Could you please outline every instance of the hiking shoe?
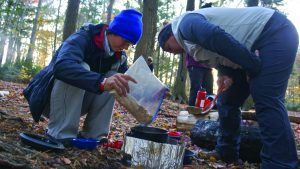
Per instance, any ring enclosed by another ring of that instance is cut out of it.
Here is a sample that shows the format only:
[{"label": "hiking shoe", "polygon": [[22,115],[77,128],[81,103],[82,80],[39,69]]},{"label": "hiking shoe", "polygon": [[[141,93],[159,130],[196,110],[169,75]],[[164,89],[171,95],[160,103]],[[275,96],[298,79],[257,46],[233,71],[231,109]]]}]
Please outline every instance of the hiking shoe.
[{"label": "hiking shoe", "polygon": [[[98,140],[99,140],[99,145],[101,145],[105,143],[108,143],[108,138],[104,136],[100,137],[100,139],[95,139]],[[80,138],[89,139],[83,136],[82,135],[79,131],[79,135],[78,133],[77,138]]]},{"label": "hiking shoe", "polygon": [[47,136],[49,140],[51,140],[55,142],[59,142],[63,144],[65,148],[66,147],[71,147],[72,146],[72,142],[73,138],[67,138],[61,139],[57,139],[47,133],[46,132],[46,136]]},{"label": "hiking shoe", "polygon": [[227,167],[232,168],[238,169],[242,169],[244,164],[244,163],[240,158],[238,161],[231,163],[227,164]]},{"label": "hiking shoe", "polygon": [[213,151],[201,151],[199,152],[199,156],[204,159],[207,159],[211,161],[216,161],[220,160],[220,156],[218,154],[216,150],[211,150]]}]

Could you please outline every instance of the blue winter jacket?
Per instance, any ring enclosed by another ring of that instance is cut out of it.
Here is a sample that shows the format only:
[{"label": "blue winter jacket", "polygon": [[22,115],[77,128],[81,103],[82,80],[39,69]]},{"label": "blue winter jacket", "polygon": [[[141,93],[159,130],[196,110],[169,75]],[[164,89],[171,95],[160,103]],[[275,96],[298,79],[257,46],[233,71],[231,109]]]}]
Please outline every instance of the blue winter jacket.
[{"label": "blue winter jacket", "polygon": [[[38,122],[42,113],[49,102],[54,79],[58,79],[64,82],[90,92],[98,94],[103,93],[100,89],[99,84],[103,81],[105,73],[111,70],[112,65],[120,64],[117,67],[119,73],[124,73],[127,69],[127,59],[123,62],[121,62],[122,54],[125,58],[126,56],[125,52],[118,53],[108,58],[103,47],[104,33],[108,25],[100,24],[98,25],[89,25],[85,26],[65,40],[56,52],[49,65],[47,66],[36,75],[25,89],[23,93],[29,104],[30,110],[35,121]],[[81,65],[82,61],[86,63],[90,66],[90,71],[85,69]],[[99,38],[96,44],[95,37]],[[99,44],[99,39],[100,41],[100,47]]]}]

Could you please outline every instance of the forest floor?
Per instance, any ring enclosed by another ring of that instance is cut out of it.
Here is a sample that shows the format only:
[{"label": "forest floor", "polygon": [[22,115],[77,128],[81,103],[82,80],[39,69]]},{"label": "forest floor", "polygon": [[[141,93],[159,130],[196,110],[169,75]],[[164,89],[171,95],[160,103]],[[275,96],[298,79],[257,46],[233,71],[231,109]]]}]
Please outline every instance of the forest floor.
[{"label": "forest floor", "polygon": [[[18,168],[22,169],[31,168],[57,168],[61,169],[66,168],[76,169],[85,168],[110,169],[117,168],[134,168],[123,165],[121,161],[123,154],[120,150],[98,146],[96,150],[88,151],[70,147],[61,152],[45,151],[38,151],[21,143],[19,136],[20,133],[25,132],[37,134],[44,134],[47,128],[47,119],[38,123],[34,123],[31,116],[27,102],[22,94],[22,91],[27,84],[12,83],[0,80],[0,90],[8,90],[10,94],[0,98],[0,169],[13,168]],[[201,149],[191,144],[189,137],[189,132],[185,132],[185,140],[187,148],[196,152],[197,157],[192,164],[184,167],[186,169],[232,168],[236,169],[237,168],[254,169],[259,168],[257,164],[245,162],[243,166],[236,166],[219,161],[213,157],[206,157],[200,156]],[[130,114],[126,113],[122,107],[115,103],[113,119],[111,127],[111,131],[109,137],[109,141],[119,140],[123,139],[124,134],[128,132],[130,128],[138,124]],[[180,110],[184,109],[186,105],[175,102],[165,99],[157,118],[151,125],[155,127],[163,128],[169,130],[176,130],[176,117]],[[299,148],[300,128],[298,124],[292,123],[296,138]],[[134,167],[142,169],[144,167]],[[81,119],[81,125],[83,120]]]}]

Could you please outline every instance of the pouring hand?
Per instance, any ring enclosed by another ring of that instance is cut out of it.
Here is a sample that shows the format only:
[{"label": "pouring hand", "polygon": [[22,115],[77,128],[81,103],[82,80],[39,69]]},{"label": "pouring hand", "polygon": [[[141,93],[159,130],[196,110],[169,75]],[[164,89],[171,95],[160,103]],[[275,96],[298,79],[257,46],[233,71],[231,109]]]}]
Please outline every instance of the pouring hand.
[{"label": "pouring hand", "polygon": [[128,82],[131,81],[135,83],[137,83],[135,79],[128,75],[118,73],[106,79],[105,83],[104,84],[104,90],[107,91],[115,90],[118,94],[118,95],[122,96],[126,96],[129,91],[129,89]]},{"label": "pouring hand", "polygon": [[[255,52],[254,52],[256,56],[259,56],[259,50],[255,50]],[[250,78],[248,74],[247,77],[247,82],[250,82]]]},{"label": "pouring hand", "polygon": [[221,76],[219,76],[217,81],[218,89],[218,93],[226,91],[233,83],[233,82],[232,78],[229,77],[225,75]]}]

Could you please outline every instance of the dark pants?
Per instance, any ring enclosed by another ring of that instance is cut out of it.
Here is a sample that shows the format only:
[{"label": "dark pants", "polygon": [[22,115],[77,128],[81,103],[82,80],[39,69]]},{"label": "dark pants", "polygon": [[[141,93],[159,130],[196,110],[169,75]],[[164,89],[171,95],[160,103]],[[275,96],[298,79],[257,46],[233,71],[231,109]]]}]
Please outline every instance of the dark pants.
[{"label": "dark pants", "polygon": [[[284,103],[284,99],[289,77],[291,73],[297,50],[298,44],[298,35],[292,24],[288,21],[282,29],[268,36],[263,40],[257,43],[256,47],[259,51],[259,55],[262,61],[262,70],[257,76],[250,80],[250,93],[254,99],[257,120],[260,127],[263,146],[261,153],[261,169],[296,169],[298,162],[294,136]],[[238,159],[238,154],[240,138],[239,134],[241,117],[239,109],[242,100],[245,100],[249,90],[242,80],[234,80],[234,83],[228,90],[221,95],[218,101],[218,105],[220,118],[220,136],[218,139],[217,150],[224,161],[233,162]],[[236,83],[242,83],[240,87],[234,84]]]},{"label": "dark pants", "polygon": [[188,67],[188,70],[191,83],[190,91],[189,104],[191,106],[195,106],[196,97],[197,95],[197,91],[202,87],[206,89],[207,95],[209,95],[213,94],[213,81],[212,70],[210,69],[198,67],[190,66],[192,67]]},{"label": "dark pants", "polygon": [[230,76],[234,82],[230,88],[224,92],[220,94],[217,104],[219,112],[219,120],[220,122],[219,135],[216,148],[223,161],[228,162],[234,162],[238,161],[239,157],[240,132],[241,114],[240,107],[249,95],[249,85],[247,81],[246,73],[241,70],[236,70],[231,72]]}]

